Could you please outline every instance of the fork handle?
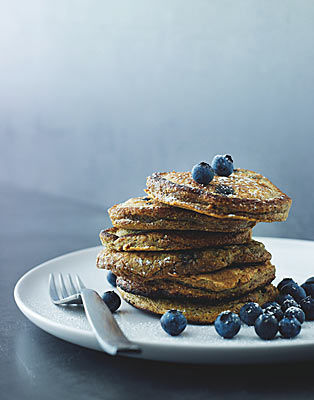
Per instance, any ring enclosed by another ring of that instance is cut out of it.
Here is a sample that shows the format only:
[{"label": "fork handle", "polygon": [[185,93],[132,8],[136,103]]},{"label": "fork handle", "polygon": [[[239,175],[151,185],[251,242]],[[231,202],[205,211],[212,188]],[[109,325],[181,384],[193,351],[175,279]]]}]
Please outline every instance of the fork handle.
[{"label": "fork handle", "polygon": [[111,312],[100,296],[94,290],[85,288],[81,292],[81,296],[87,318],[94,332],[99,344],[105,352],[111,355],[116,355],[117,353],[128,352],[140,352],[141,350],[138,345],[128,340],[118,325]]}]

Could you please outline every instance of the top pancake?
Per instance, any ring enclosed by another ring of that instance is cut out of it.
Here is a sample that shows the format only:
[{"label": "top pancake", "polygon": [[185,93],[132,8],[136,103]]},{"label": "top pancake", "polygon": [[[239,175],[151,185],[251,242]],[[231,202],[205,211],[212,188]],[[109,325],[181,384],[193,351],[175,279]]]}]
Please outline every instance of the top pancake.
[{"label": "top pancake", "polygon": [[115,205],[108,210],[110,218],[114,227],[118,228],[140,230],[184,230],[189,231],[193,230],[215,232],[238,232],[247,230],[255,226],[255,222],[245,220],[229,218],[217,218],[182,208],[172,206],[155,201],[146,197],[132,198],[123,203]]},{"label": "top pancake", "polygon": [[[175,172],[155,173],[147,178],[147,193],[155,200],[174,206],[180,207],[198,212],[215,218],[234,219],[241,219],[259,222],[266,222],[283,221],[287,219],[292,200],[266,178],[258,173],[244,169],[236,169],[229,177],[217,176],[206,186],[198,183],[193,180],[190,172]],[[228,190],[232,194],[222,194],[220,188],[227,186]]]}]

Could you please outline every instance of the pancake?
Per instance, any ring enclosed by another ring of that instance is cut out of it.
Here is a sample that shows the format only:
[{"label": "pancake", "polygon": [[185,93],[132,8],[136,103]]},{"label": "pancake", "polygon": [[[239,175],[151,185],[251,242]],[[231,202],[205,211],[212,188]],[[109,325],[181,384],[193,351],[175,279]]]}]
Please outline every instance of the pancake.
[{"label": "pancake", "polygon": [[267,301],[274,301],[279,291],[271,284],[256,290],[237,299],[214,305],[199,303],[193,303],[187,300],[177,300],[160,298],[158,299],[154,299],[129,293],[120,288],[117,288],[123,299],[133,306],[141,310],[156,314],[162,315],[167,311],[173,309],[181,311],[185,316],[189,323],[198,324],[212,324],[220,313],[223,311],[228,310],[238,313],[243,305],[251,301],[261,304],[265,303]]},{"label": "pancake", "polygon": [[155,173],[147,178],[147,193],[155,200],[173,206],[180,207],[204,214],[212,217],[221,218],[244,219],[259,222],[266,222],[283,221],[287,219],[292,200],[265,177],[255,172],[244,169],[236,169],[229,177],[217,176],[206,186],[198,183],[193,180],[190,172],[175,172]]},{"label": "pancake", "polygon": [[242,231],[234,233],[220,233],[196,231],[173,231],[169,230],[149,231],[144,231],[128,230],[116,228],[111,228],[106,230],[101,231],[99,236],[102,244],[111,249],[118,251],[167,251],[193,249],[199,249],[209,247],[219,247],[234,244],[241,244],[246,243],[251,240],[252,234],[251,230]]},{"label": "pancake", "polygon": [[270,262],[264,264],[227,268],[207,274],[194,275],[186,277],[175,276],[164,279],[146,281],[145,279],[140,280],[117,278],[117,286],[123,290],[130,293],[156,299],[161,298],[165,298],[181,300],[188,300],[192,302],[204,302],[212,304],[234,298],[240,297],[256,289],[272,282],[275,277],[275,268]]},{"label": "pancake", "polygon": [[255,222],[229,218],[224,219],[212,217],[192,211],[181,208],[171,206],[153,200],[147,197],[132,198],[123,203],[115,205],[108,210],[109,215],[113,225],[118,228],[141,230],[194,230],[216,232],[237,232],[249,229],[255,227]]},{"label": "pancake", "polygon": [[145,252],[141,251],[131,252],[117,251],[106,248],[98,254],[96,264],[98,268],[111,270],[115,275],[126,278],[136,275],[147,280],[152,279],[164,278],[176,274],[180,276],[206,273],[232,266],[247,264],[263,263],[271,259],[271,254],[266,250],[264,245],[258,241],[252,240],[246,244],[238,245],[232,245],[219,248],[210,248],[198,250],[193,250],[161,252]]}]

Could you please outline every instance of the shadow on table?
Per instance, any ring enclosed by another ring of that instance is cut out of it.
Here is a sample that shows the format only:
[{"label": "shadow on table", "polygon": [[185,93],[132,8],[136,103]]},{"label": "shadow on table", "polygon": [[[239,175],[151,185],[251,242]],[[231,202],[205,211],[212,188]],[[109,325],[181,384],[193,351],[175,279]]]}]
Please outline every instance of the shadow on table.
[{"label": "shadow on table", "polygon": [[103,353],[94,351],[70,344],[43,332],[35,327],[31,327],[31,332],[21,331],[16,338],[15,345],[15,360],[20,379],[21,387],[28,388],[28,392],[32,392],[32,398],[55,398],[61,396],[66,399],[94,398],[119,399],[166,398],[195,399],[210,395],[210,399],[221,398],[244,399],[254,397],[254,399],[265,398],[275,398],[296,399],[309,398],[313,393],[314,385],[313,378],[314,362],[293,364],[225,366],[195,365],[187,364],[176,364],[142,360],[120,357],[110,357]]}]

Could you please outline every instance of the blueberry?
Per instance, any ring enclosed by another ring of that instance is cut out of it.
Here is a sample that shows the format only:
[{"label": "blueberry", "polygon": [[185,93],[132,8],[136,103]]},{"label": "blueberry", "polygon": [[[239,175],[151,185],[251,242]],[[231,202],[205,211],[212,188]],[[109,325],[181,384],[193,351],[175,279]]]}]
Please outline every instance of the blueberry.
[{"label": "blueberry", "polygon": [[229,338],[229,339],[233,337],[239,332],[241,325],[241,321],[238,315],[230,311],[225,311],[221,313],[220,313],[216,319],[214,325],[216,330],[219,335],[225,338]]},{"label": "blueberry", "polygon": [[308,296],[312,296],[310,297],[314,298],[314,283],[303,283],[301,286],[305,291],[307,295]]},{"label": "blueberry", "polygon": [[263,310],[262,309],[257,303],[253,302],[249,302],[241,307],[239,314],[241,321],[250,326],[254,325],[255,321],[260,314],[262,314]]},{"label": "blueberry", "polygon": [[103,301],[104,301],[112,313],[116,311],[120,306],[121,304],[121,300],[119,296],[113,291],[106,291],[102,296]]},{"label": "blueberry", "polygon": [[278,303],[274,303],[277,305],[270,305],[263,310],[264,314],[273,314],[279,322],[283,317],[283,310],[282,312],[280,305]]},{"label": "blueberry", "polygon": [[281,335],[285,338],[293,338],[299,334],[301,330],[301,324],[298,319],[294,318],[283,318],[279,323],[279,331]]},{"label": "blueberry", "polygon": [[289,294],[298,302],[299,302],[306,297],[306,294],[305,290],[296,283],[294,282],[289,282],[289,283],[283,286],[280,291],[283,294]]},{"label": "blueberry", "polygon": [[285,312],[288,308],[292,307],[296,307],[300,308],[300,305],[293,299],[288,299],[284,301],[281,306],[283,312]]},{"label": "blueberry", "polygon": [[233,160],[231,156],[229,155],[217,155],[213,158],[212,165],[212,166],[216,174],[216,175],[223,176],[228,176],[232,174],[233,170]]},{"label": "blueberry", "polygon": [[307,296],[306,298],[300,301],[300,305],[305,314],[306,320],[314,320],[314,299],[310,297],[312,296]]},{"label": "blueberry", "polygon": [[294,300],[292,296],[289,294],[284,294],[280,293],[277,297],[276,299],[277,303],[279,303],[281,306],[285,300]]},{"label": "blueberry", "polygon": [[271,306],[279,307],[280,308],[279,304],[277,302],[273,301],[269,301],[265,303],[262,305],[263,310],[264,309],[268,307]]},{"label": "blueberry", "polygon": [[255,331],[259,337],[265,340],[269,340],[273,339],[276,335],[278,331],[278,321],[274,315],[274,314],[270,313],[266,314],[262,313],[256,320],[255,323]]},{"label": "blueberry", "polygon": [[290,307],[285,311],[284,316],[286,318],[297,318],[301,324],[305,321],[305,314],[301,308],[295,307]]},{"label": "blueberry", "polygon": [[112,286],[116,287],[116,280],[117,278],[115,274],[114,274],[110,271],[108,271],[107,276],[107,280]]},{"label": "blueberry", "polygon": [[305,283],[314,284],[314,277],[311,277],[309,278],[305,281]]},{"label": "blueberry", "polygon": [[234,189],[230,186],[225,185],[221,184],[220,184],[216,186],[215,191],[216,193],[224,195],[230,195],[234,194]]},{"label": "blueberry", "polygon": [[165,313],[162,316],[160,320],[161,325],[165,332],[172,336],[176,336],[180,334],[186,327],[187,325],[187,321],[185,316],[180,311],[176,310],[170,310]]},{"label": "blueberry", "polygon": [[201,184],[205,185],[209,184],[212,180],[214,176],[214,171],[210,165],[205,162],[201,162],[193,167],[191,172],[193,180],[198,183]]},{"label": "blueberry", "polygon": [[291,282],[293,282],[295,281],[291,278],[284,278],[277,286],[278,290],[280,291],[282,287]]}]

